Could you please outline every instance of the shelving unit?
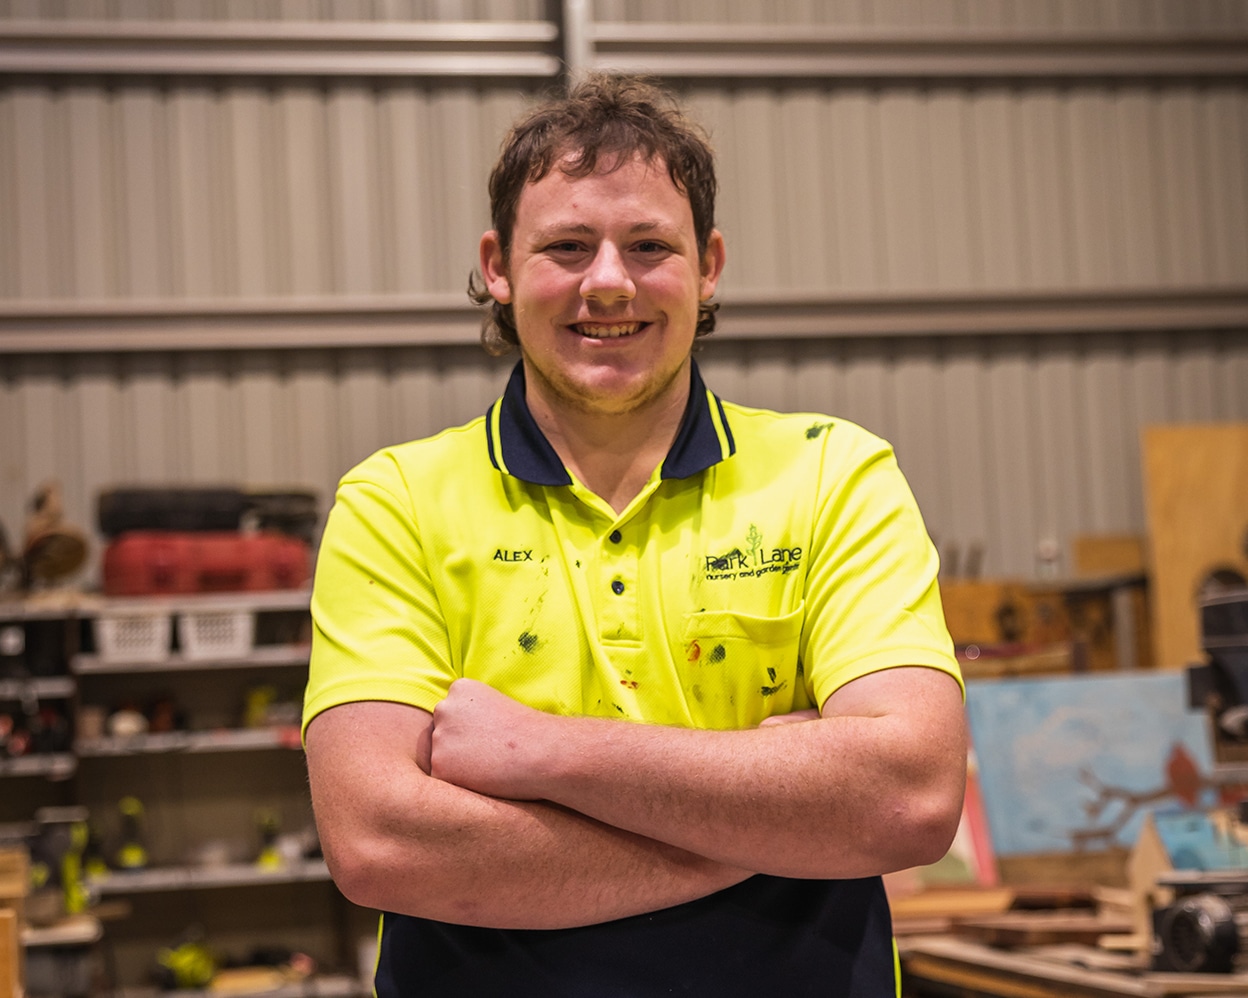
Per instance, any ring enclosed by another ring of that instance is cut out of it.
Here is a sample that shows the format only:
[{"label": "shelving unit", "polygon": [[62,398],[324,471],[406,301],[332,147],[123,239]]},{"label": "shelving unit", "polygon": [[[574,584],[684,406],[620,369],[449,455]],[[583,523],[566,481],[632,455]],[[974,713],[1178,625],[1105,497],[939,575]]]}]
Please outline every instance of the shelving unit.
[{"label": "shelving unit", "polygon": [[[0,705],[7,703],[29,704],[52,700],[72,700],[76,692],[76,684],[69,677],[32,677],[28,678],[0,680]],[[54,752],[50,753],[39,753],[13,758],[0,758],[0,777],[44,777],[51,780],[64,780],[73,775],[77,767],[77,756],[70,752]]]},{"label": "shelving unit", "polygon": [[305,860],[272,870],[260,868],[252,864],[229,864],[219,867],[168,867],[157,869],[116,872],[97,882],[96,886],[102,897],[156,892],[189,890],[193,889],[276,885],[330,881],[329,871],[323,860]]},{"label": "shelving unit", "polygon": [[133,673],[224,670],[247,667],[261,668],[295,666],[306,666],[308,662],[308,652],[305,646],[278,646],[254,649],[249,655],[216,659],[210,662],[190,658],[173,651],[167,658],[154,662],[118,662],[105,660],[96,654],[81,654],[75,657],[72,668],[76,675],[129,674]]},{"label": "shelving unit", "polygon": [[71,753],[40,753],[29,756],[0,760],[0,777],[43,777],[53,781],[65,780],[73,776],[77,769],[77,757]]},{"label": "shelving unit", "polygon": [[[256,863],[261,844],[258,814],[277,819],[281,832],[305,837],[312,820],[296,712],[308,666],[308,591],[101,600],[66,611],[39,614],[40,621],[59,621],[66,637],[62,675],[0,677],[0,705],[62,702],[77,732],[68,751],[0,759],[0,777],[32,777],[8,782],[0,796],[31,801],[23,819],[49,803],[85,806],[109,856],[120,829],[117,801],[131,795],[143,802],[140,832],[151,862],[142,870],[115,870],[91,885],[100,898],[127,909],[127,917],[106,922],[103,941],[117,994],[159,996],[148,984],[158,950],[177,943],[181,931],[201,931],[216,951],[239,960],[258,947],[283,947],[312,955],[326,973],[263,995],[343,997],[368,993],[354,974],[359,940],[375,934],[375,916],[347,903],[334,887],[323,859],[313,855],[271,868]],[[151,632],[163,646],[133,646],[134,654],[101,645],[102,619],[125,625],[128,617],[161,624]],[[148,713],[161,700],[176,707],[170,729],[123,733],[109,726],[118,708]],[[211,643],[187,646],[187,624],[204,624],[207,637],[226,636],[218,655]],[[259,724],[247,701],[259,688],[274,717]],[[0,607],[0,627],[29,619],[24,610]],[[246,646],[233,639],[229,626],[245,624]]]},{"label": "shelving unit", "polygon": [[[311,979],[263,991],[263,998],[352,998],[361,994],[359,982],[356,978],[344,975],[322,975]],[[114,992],[113,998],[222,998],[220,992],[210,990],[186,989],[164,992],[148,988],[123,988]]]},{"label": "shelving unit", "polygon": [[50,699],[71,699],[76,691],[76,685],[73,680],[67,677],[32,677],[29,678],[0,680],[0,700],[20,701],[32,698],[37,700]]},{"label": "shelving unit", "polygon": [[301,748],[299,727],[281,726],[273,728],[205,731],[199,732],[180,731],[130,736],[107,736],[76,740],[73,753],[79,758],[171,753],[208,753],[280,749],[297,750]]},{"label": "shelving unit", "polygon": [[[73,802],[72,780],[78,769],[78,759],[70,749],[68,734],[78,685],[67,673],[68,658],[79,648],[81,622],[77,619],[79,607],[43,605],[31,600],[1,600],[0,605],[0,825],[19,825],[28,821],[35,810]],[[66,726],[66,736],[53,745],[29,743],[21,747],[20,754],[12,754],[17,743],[11,740],[12,732],[49,706]]]}]

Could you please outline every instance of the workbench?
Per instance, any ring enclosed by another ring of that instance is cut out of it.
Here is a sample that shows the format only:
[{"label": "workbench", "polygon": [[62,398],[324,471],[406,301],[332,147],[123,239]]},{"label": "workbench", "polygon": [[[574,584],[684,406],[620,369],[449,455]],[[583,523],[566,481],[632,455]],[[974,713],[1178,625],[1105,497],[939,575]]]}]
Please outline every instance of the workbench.
[{"label": "workbench", "polygon": [[1149,971],[1141,957],[1105,951],[1094,946],[1068,943],[1010,949],[995,947],[946,935],[898,937],[905,998],[1122,998],[1210,998],[1248,995],[1248,974],[1175,974]]}]

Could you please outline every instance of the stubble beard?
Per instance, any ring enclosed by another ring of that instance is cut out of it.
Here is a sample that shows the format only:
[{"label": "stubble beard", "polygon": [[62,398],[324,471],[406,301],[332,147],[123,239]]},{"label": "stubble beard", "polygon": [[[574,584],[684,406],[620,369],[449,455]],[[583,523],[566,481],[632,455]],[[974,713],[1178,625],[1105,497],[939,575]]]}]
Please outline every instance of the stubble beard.
[{"label": "stubble beard", "polygon": [[666,394],[687,369],[684,361],[668,375],[645,380],[635,395],[619,400],[611,409],[603,409],[601,396],[595,396],[592,391],[581,388],[572,378],[551,378],[533,361],[521,343],[521,354],[525,364],[526,377],[538,383],[540,394],[566,412],[589,417],[608,415],[626,415],[647,409]]}]

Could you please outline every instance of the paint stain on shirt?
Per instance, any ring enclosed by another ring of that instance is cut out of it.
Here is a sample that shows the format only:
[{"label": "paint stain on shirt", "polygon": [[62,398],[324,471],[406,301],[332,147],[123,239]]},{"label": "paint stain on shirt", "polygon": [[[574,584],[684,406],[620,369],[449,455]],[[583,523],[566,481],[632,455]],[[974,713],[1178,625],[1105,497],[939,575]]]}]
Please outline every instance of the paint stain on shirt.
[{"label": "paint stain on shirt", "polygon": [[767,671],[770,682],[775,685],[765,685],[760,688],[760,694],[765,698],[775,694],[787,686],[787,680],[776,684],[775,681],[777,676],[775,668],[768,667]]}]

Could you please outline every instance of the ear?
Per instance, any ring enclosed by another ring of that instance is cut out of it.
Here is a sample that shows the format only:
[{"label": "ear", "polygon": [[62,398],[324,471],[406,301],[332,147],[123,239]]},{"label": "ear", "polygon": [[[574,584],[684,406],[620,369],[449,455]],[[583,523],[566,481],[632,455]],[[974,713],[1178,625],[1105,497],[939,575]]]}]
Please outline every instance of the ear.
[{"label": "ear", "polygon": [[699,290],[699,301],[705,301],[713,296],[724,267],[726,258],[724,240],[721,232],[717,229],[713,229],[701,262],[701,278]]},{"label": "ear", "polygon": [[511,296],[510,282],[506,269],[503,251],[498,234],[494,229],[483,234],[480,242],[479,253],[480,270],[488,290],[493,298],[501,304],[510,304]]}]

